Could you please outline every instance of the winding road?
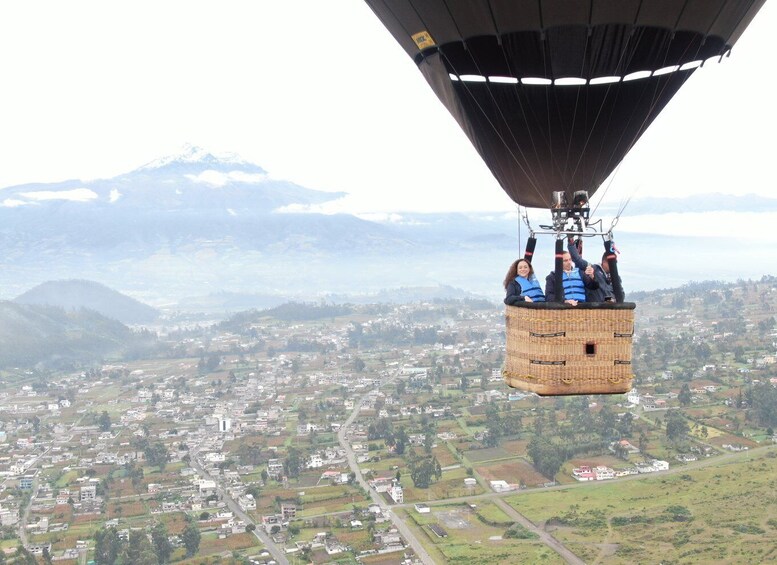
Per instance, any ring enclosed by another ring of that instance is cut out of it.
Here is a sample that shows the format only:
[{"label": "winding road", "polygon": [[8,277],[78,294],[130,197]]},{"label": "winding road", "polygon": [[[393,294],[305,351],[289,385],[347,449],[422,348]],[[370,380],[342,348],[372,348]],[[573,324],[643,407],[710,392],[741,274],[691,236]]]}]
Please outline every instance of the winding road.
[{"label": "winding road", "polygon": [[190,451],[190,465],[204,478],[212,480],[216,483],[216,490],[219,495],[233,513],[247,524],[253,524],[256,528],[253,533],[264,545],[279,565],[290,565],[283,550],[275,544],[262,528],[260,524],[257,526],[247,513],[245,513],[239,505],[219,484],[200,463],[196,456],[197,450]]},{"label": "winding road", "polygon": [[[396,515],[391,511],[391,507],[380,494],[371,489],[363,477],[350,444],[346,437],[348,430],[358,416],[362,403],[369,395],[371,391],[361,396],[354,404],[354,409],[338,431],[338,441],[345,450],[349,466],[356,477],[357,482],[363,487],[375,504],[379,505],[383,513],[388,516],[394,525],[413,550],[418,558],[425,564],[434,564],[434,561],[406,524]],[[397,379],[398,374],[382,382],[378,388],[390,384]]]}]

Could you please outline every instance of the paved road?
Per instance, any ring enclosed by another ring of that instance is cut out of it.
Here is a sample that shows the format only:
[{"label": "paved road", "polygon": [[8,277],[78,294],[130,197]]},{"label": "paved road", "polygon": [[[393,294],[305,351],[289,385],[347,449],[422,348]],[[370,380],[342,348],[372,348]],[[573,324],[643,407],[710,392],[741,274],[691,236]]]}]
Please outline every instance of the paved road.
[{"label": "paved road", "polygon": [[572,565],[585,565],[585,562],[579,558],[549,533],[539,527],[519,513],[512,507],[499,497],[493,501],[510,517],[527,529],[538,535],[541,541],[555,551],[568,563]]},{"label": "paved road", "polygon": [[[216,489],[221,498],[233,513],[247,524],[253,524],[258,527],[252,532],[264,545],[279,565],[290,565],[283,550],[277,546],[261,527],[261,525],[257,526],[250,516],[243,511],[235,500],[216,482],[217,486]],[[190,464],[202,477],[210,480],[214,480],[207,471],[198,461],[196,455],[196,450],[190,451]]]},{"label": "paved road", "polygon": [[[345,450],[349,466],[356,476],[356,480],[368,493],[373,502],[379,505],[384,514],[390,518],[393,524],[408,543],[421,561],[426,564],[434,564],[435,562],[414,535],[408,526],[397,516],[391,512],[391,508],[380,494],[371,489],[362,476],[356,457],[346,436],[348,430],[359,413],[362,401],[369,396],[369,391],[355,402],[353,411],[341,427],[338,433],[338,441]],[[382,382],[380,386],[385,386],[391,383],[399,377],[394,376]]]}]

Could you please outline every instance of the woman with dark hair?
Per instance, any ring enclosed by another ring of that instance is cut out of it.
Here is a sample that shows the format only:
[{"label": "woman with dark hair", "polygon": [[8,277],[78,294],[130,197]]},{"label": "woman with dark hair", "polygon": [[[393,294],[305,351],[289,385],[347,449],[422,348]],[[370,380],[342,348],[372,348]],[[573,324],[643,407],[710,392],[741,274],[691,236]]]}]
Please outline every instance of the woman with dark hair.
[{"label": "woman with dark hair", "polygon": [[509,268],[503,284],[506,291],[506,297],[503,302],[508,305],[513,305],[519,302],[545,302],[546,298],[534,274],[534,270],[530,262],[525,259],[517,259]]}]

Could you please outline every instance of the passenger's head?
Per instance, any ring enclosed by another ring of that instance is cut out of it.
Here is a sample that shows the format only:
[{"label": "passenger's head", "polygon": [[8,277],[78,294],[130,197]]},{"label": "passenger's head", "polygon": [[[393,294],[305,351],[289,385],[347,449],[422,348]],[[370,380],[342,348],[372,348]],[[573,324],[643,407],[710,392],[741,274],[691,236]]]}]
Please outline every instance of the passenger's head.
[{"label": "passenger's head", "polygon": [[573,268],[574,266],[569,252],[564,252],[563,257],[563,270],[566,272],[570,272]]},{"label": "passenger's head", "polygon": [[509,268],[503,284],[505,289],[506,289],[513,280],[519,275],[528,279],[534,274],[533,268],[528,260],[522,258],[513,262]]},{"label": "passenger's head", "polygon": [[519,259],[516,264],[517,275],[523,277],[527,279],[531,277],[534,273],[533,267],[529,261],[525,259]]},{"label": "passenger's head", "polygon": [[608,274],[609,274],[610,270],[608,258],[609,254],[610,256],[609,252],[605,251],[602,256],[601,266],[604,272]]}]

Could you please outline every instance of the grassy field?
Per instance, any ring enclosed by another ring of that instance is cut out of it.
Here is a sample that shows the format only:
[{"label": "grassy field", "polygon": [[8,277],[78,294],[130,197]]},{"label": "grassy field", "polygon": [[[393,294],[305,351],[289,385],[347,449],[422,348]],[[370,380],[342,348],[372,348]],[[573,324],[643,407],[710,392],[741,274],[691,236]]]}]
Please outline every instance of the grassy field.
[{"label": "grassy field", "polygon": [[503,459],[511,457],[511,453],[499,447],[495,447],[493,448],[487,448],[483,449],[466,451],[464,455],[468,460],[474,463],[479,463],[494,460]]},{"label": "grassy field", "polygon": [[[524,563],[528,564],[541,563],[549,565],[561,564],[565,562],[554,552],[536,540],[506,539],[502,537],[508,528],[504,525],[491,526],[478,516],[481,511],[491,518],[496,518],[493,523],[509,522],[509,518],[497,508],[489,508],[494,503],[484,503],[475,510],[461,504],[435,507],[433,513],[421,515],[413,511],[397,510],[398,515],[406,516],[405,521],[436,563],[465,563],[475,565],[487,565]],[[445,531],[448,537],[439,537],[433,532],[429,525],[437,525]]]},{"label": "grassy field", "polygon": [[638,480],[599,483],[580,488],[519,495],[506,499],[515,509],[537,524],[543,524],[559,540],[588,563],[716,563],[743,564],[777,562],[777,453],[776,449],[753,453],[712,466]]},{"label": "grassy field", "polygon": [[541,485],[545,483],[549,480],[538,472],[527,462],[522,459],[517,458],[509,461],[498,462],[476,468],[476,470],[486,481],[495,480],[504,480],[510,483],[518,484],[522,483],[529,487]]},{"label": "grassy field", "polygon": [[465,486],[464,480],[467,476],[465,468],[457,468],[443,472],[442,477],[439,481],[433,483],[426,489],[421,489],[413,486],[409,476],[403,477],[404,499],[405,503],[414,502],[425,502],[429,500],[437,500],[482,493],[482,489],[479,485],[473,488]]},{"label": "grassy field", "polygon": [[302,517],[327,513],[350,510],[355,505],[364,505],[369,501],[361,491],[353,487],[337,486],[326,486],[312,489],[305,491],[305,495],[301,497],[303,501],[303,509],[297,511],[297,516]]}]

